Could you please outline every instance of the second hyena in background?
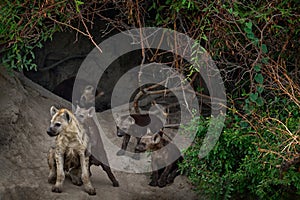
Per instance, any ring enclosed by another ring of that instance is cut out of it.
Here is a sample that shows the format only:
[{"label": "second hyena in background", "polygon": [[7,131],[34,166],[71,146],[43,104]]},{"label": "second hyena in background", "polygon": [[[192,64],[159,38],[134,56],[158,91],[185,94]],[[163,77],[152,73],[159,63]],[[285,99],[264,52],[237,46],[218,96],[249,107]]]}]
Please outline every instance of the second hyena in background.
[{"label": "second hyena in background", "polygon": [[74,184],[79,185],[82,180],[86,192],[91,195],[96,195],[96,190],[92,185],[90,181],[89,170],[88,172],[89,164],[89,158],[88,149],[89,139],[83,128],[78,121],[74,115],[69,110],[65,109],[61,109],[59,110],[52,106],[50,112],[52,117],[50,126],[47,131],[48,135],[55,138],[55,147],[51,147],[49,151],[48,157],[48,161],[50,172],[48,177],[48,181],[55,184],[52,188],[52,192],[62,192],[62,188],[65,177],[65,171],[70,174],[71,179]]},{"label": "second hyena in background", "polygon": [[152,179],[149,185],[152,186],[156,186],[163,187],[173,182],[176,176],[179,175],[178,169],[178,165],[183,159],[181,155],[180,151],[175,144],[171,143],[163,138],[164,131],[159,131],[153,134],[150,129],[147,129],[147,134],[141,138],[140,142],[136,147],[136,151],[139,152],[151,151],[151,159],[152,175]]},{"label": "second hyena in background", "polygon": [[88,108],[90,109],[82,108],[81,108],[77,105],[75,113],[74,113],[78,120],[82,123],[84,128],[90,139],[91,151],[90,161],[90,165],[94,165],[98,166],[100,165],[107,174],[110,179],[112,182],[114,187],[118,187],[119,185],[118,181],[116,179],[111,170],[103,144],[100,133],[99,129],[95,121],[96,114],[95,112],[95,108],[93,107]]}]

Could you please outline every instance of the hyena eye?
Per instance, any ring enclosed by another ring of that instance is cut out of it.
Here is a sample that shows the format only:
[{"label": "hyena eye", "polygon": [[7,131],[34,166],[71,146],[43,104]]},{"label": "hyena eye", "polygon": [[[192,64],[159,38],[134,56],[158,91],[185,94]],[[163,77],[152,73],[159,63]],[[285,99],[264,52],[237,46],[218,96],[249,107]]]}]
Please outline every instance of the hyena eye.
[{"label": "hyena eye", "polygon": [[57,127],[60,127],[62,125],[59,123],[55,123],[56,128]]}]

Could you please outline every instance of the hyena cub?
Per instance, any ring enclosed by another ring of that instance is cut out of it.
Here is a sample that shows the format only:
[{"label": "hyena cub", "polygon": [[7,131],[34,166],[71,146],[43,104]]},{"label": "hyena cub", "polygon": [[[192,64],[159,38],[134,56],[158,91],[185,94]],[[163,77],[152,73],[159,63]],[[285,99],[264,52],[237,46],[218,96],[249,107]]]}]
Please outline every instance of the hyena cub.
[{"label": "hyena cub", "polygon": [[77,185],[81,185],[81,181],[83,182],[86,192],[91,195],[95,195],[96,193],[95,189],[92,185],[90,181],[88,168],[89,168],[89,153],[88,147],[89,139],[83,128],[79,123],[74,115],[69,110],[65,109],[61,109],[59,110],[52,106],[50,112],[52,117],[50,126],[47,131],[48,135],[52,137],[56,137],[55,142],[55,147],[50,148],[48,156],[48,161],[50,172],[48,178],[48,182],[56,184],[52,187],[52,191],[58,193],[62,192],[62,188],[63,182],[65,178],[65,171],[69,173],[70,176],[73,183]]},{"label": "hyena cub", "polygon": [[146,135],[142,137],[139,143],[136,147],[136,151],[141,152],[150,151],[151,153],[152,181],[148,184],[151,186],[156,186],[163,187],[173,182],[176,176],[179,175],[178,168],[178,163],[182,161],[182,157],[180,152],[176,145],[167,141],[167,140],[163,138],[163,131],[159,131],[154,134],[148,129]]},{"label": "hyena cub", "polygon": [[[119,137],[123,137],[123,140],[121,148],[117,153],[118,156],[124,155],[128,145],[131,136],[135,136],[137,143],[138,144],[140,140],[147,132],[147,128],[150,128],[151,131],[156,132],[161,129],[162,129],[164,125],[160,118],[159,119],[156,115],[148,114],[129,114],[131,115],[121,116],[117,115],[116,118],[117,128],[117,136]],[[135,149],[135,154],[133,154],[133,158],[138,160],[140,157],[139,158],[139,154]]]},{"label": "hyena cub", "polygon": [[114,187],[118,187],[120,185],[119,184],[112,172],[110,167],[100,134],[99,129],[94,118],[95,116],[96,118],[95,108],[93,107],[88,108],[90,109],[82,108],[81,108],[77,105],[75,113],[74,113],[78,120],[82,123],[85,130],[89,137],[91,146],[90,166],[94,164],[94,165],[98,166],[100,165],[107,174],[109,178],[112,182]]},{"label": "hyena cub", "polygon": [[87,85],[84,89],[80,97],[79,105],[82,107],[87,108],[93,107],[95,103],[96,99],[104,95],[104,93],[103,91],[99,92],[91,85]]}]

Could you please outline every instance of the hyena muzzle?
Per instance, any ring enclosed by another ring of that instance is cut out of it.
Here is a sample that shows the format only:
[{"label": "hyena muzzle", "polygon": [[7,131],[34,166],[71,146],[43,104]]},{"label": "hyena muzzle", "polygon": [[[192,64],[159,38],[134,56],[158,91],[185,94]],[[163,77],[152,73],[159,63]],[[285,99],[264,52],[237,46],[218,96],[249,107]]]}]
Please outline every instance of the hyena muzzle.
[{"label": "hyena muzzle", "polygon": [[50,126],[47,131],[48,135],[55,138],[55,146],[50,148],[48,156],[48,162],[50,170],[48,178],[48,182],[56,184],[52,187],[52,191],[58,193],[62,192],[62,187],[65,177],[65,171],[69,174],[73,183],[79,185],[83,182],[85,190],[88,194],[92,195],[96,195],[96,190],[91,184],[88,170],[89,166],[89,158],[88,141],[89,139],[83,128],[77,120],[75,116],[69,110],[65,109],[57,109],[52,105],[50,112],[52,117]]}]

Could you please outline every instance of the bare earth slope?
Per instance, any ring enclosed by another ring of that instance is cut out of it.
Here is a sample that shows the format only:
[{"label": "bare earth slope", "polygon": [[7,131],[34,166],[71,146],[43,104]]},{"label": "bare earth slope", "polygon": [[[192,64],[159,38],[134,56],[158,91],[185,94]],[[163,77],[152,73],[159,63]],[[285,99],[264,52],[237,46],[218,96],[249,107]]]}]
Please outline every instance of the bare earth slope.
[{"label": "bare earth slope", "polygon": [[[50,192],[52,185],[47,183],[48,169],[46,155],[49,147],[54,140],[46,134],[46,130],[49,124],[50,118],[49,110],[52,105],[70,108],[71,104],[35,84],[20,74],[16,74],[11,77],[0,65],[0,164],[0,200],[13,199],[60,199],[69,200],[93,199],[116,200],[120,199],[124,200],[147,199],[158,199],[162,200],[169,199],[200,199],[192,190],[185,176],[178,176],[173,184],[164,188],[155,188],[148,186],[149,178],[149,174],[133,174],[117,171],[113,171],[120,184],[120,187],[114,188],[103,170],[98,167],[93,167],[91,180],[97,192],[97,196],[90,196],[84,192],[82,187],[74,186],[67,178],[64,184],[63,193],[59,194]],[[114,130],[114,122],[109,120],[104,120],[105,126],[104,130],[113,134]],[[121,143],[120,138],[115,138],[112,136],[116,143]],[[100,113],[101,119],[107,119],[104,113]]]}]

